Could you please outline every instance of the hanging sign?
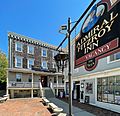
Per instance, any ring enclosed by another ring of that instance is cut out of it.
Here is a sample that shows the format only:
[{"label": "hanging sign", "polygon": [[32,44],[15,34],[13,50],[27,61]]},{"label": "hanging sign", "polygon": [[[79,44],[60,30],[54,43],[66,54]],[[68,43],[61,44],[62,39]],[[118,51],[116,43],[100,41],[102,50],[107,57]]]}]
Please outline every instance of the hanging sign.
[{"label": "hanging sign", "polygon": [[101,0],[100,2],[93,6],[91,10],[85,20],[80,31],[80,33],[78,37],[76,38],[75,43],[75,68],[85,65],[86,70],[88,70],[88,71],[92,70],[97,66],[98,60],[99,59],[120,51],[120,0]]}]

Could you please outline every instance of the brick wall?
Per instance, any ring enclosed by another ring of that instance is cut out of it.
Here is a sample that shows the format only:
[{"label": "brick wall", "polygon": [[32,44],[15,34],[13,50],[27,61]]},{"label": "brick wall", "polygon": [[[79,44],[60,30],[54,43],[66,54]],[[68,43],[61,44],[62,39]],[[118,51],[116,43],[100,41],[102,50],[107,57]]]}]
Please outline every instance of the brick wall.
[{"label": "brick wall", "polygon": [[[32,58],[34,59],[34,65],[35,67],[39,67],[41,64],[41,60],[44,60],[48,62],[48,68],[52,68],[52,62],[54,62],[52,55],[52,53],[53,49],[39,45],[38,45],[28,42],[17,39],[13,37],[9,37],[9,42],[11,38],[12,42],[11,40],[11,49],[12,47],[11,51],[12,49],[11,56],[13,64],[13,68],[15,68],[15,57],[18,56],[22,57],[23,59],[23,68],[27,68],[27,59]],[[23,44],[23,52],[21,52],[15,51],[15,43],[18,42],[19,42]],[[34,46],[34,54],[28,54],[27,51],[27,46],[30,45]],[[47,50],[47,57],[43,57],[41,56],[42,48],[48,49]],[[9,45],[10,47],[10,44]],[[10,49],[9,50],[10,52]]]}]

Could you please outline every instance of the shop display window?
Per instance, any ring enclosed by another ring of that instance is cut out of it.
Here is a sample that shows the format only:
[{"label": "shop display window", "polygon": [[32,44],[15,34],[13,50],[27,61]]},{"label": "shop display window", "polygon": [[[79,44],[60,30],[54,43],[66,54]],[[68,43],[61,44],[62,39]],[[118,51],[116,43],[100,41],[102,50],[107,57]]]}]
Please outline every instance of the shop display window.
[{"label": "shop display window", "polygon": [[109,103],[116,104],[120,105],[120,76],[110,76],[112,77],[98,78],[97,81],[97,100],[101,102],[105,102]]}]

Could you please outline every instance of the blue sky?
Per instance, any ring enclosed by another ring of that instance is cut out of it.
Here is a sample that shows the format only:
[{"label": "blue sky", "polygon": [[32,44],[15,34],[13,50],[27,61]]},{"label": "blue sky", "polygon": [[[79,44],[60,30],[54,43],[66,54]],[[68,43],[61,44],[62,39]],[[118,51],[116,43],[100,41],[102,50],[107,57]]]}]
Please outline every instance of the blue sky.
[{"label": "blue sky", "polygon": [[[71,19],[71,21],[75,21],[79,19],[79,18],[85,10],[92,0],[0,0],[0,49],[7,54],[8,54],[8,43],[7,32],[13,32],[27,36],[33,38],[46,42],[53,45],[58,46],[65,36],[58,33],[59,27],[64,24],[67,24],[67,20],[69,16]],[[78,33],[80,29],[80,26],[79,25],[76,29]],[[75,36],[75,32],[73,32],[72,37],[74,37]],[[63,47],[65,46],[64,44]]]}]

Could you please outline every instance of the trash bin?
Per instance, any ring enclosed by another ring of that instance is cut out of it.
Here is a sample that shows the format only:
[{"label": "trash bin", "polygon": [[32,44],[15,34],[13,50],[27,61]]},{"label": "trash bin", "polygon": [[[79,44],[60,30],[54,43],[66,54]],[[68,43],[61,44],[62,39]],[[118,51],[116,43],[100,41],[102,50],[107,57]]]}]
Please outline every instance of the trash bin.
[{"label": "trash bin", "polygon": [[89,96],[85,96],[85,103],[89,103]]}]

